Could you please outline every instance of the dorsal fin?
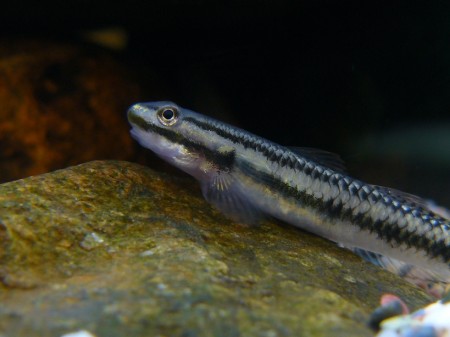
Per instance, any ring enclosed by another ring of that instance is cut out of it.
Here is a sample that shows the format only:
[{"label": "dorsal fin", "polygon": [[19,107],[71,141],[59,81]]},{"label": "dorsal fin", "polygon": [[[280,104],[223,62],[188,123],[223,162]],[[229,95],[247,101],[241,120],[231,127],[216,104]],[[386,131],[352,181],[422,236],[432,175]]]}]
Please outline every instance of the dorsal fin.
[{"label": "dorsal fin", "polygon": [[424,209],[429,209],[429,203],[425,200],[415,195],[398,190],[393,188],[375,185],[372,186],[379,191],[386,193],[395,198],[413,205],[416,206],[420,207]]},{"label": "dorsal fin", "polygon": [[341,173],[346,173],[346,169],[345,164],[341,157],[337,154],[333,153],[323,150],[314,148],[304,147],[288,147],[292,152],[305,158],[315,162],[320,165],[324,166]]},{"label": "dorsal fin", "polygon": [[434,213],[437,217],[441,217],[445,220],[450,221],[450,210],[436,204],[433,201],[424,199],[418,196],[401,191],[392,188],[375,185],[371,185],[379,191],[386,193],[391,196],[402,202],[405,202],[415,207],[421,208],[429,212]]}]

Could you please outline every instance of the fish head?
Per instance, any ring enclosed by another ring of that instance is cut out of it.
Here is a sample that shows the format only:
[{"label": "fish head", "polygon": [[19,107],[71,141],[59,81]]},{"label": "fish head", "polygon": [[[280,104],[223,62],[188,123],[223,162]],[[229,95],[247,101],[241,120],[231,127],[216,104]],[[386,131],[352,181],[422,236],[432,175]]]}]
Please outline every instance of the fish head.
[{"label": "fish head", "polygon": [[202,162],[204,158],[204,152],[208,145],[200,135],[192,132],[191,128],[184,121],[185,118],[195,113],[180,107],[176,104],[168,101],[138,103],[131,106],[128,110],[127,114],[128,120],[132,128],[130,132],[133,138],[137,141],[144,147],[149,149],[164,160],[182,170],[198,178],[201,173]]}]

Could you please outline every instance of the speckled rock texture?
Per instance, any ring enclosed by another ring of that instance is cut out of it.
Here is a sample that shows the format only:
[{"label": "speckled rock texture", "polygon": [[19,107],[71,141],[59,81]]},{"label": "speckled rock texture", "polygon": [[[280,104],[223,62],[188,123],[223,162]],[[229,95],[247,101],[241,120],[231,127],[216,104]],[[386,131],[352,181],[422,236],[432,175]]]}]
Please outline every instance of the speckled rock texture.
[{"label": "speckled rock texture", "polygon": [[99,337],[168,336],[192,337],[197,336],[259,336],[263,337],[290,336],[373,336],[365,324],[368,314],[377,306],[381,293],[390,292],[399,295],[414,309],[431,301],[427,295],[395,276],[364,262],[360,258],[330,242],[283,224],[268,222],[252,227],[230,222],[203,200],[196,183],[187,177],[173,177],[133,163],[114,161],[96,161],[42,175],[0,185],[0,336],[28,337],[39,336],[61,336],[72,331],[85,330]]}]

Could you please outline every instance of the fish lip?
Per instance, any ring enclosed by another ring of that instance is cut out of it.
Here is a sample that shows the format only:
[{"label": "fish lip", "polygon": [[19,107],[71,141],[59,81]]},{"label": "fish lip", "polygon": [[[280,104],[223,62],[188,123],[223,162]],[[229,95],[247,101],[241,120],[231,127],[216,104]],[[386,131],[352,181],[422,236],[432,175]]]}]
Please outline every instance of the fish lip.
[{"label": "fish lip", "polygon": [[136,118],[137,120],[137,113],[136,115],[137,110],[136,108],[137,104],[133,104],[135,105],[130,106],[128,110],[127,111],[127,118],[130,124],[138,124],[135,121]]},{"label": "fish lip", "polygon": [[134,129],[135,128],[139,128],[145,131],[148,131],[151,127],[151,123],[143,118],[139,113],[140,112],[133,109],[134,106],[128,110],[127,115],[128,121]]},{"label": "fish lip", "polygon": [[131,130],[130,128],[130,134],[134,140],[138,141],[138,131],[137,131],[135,126],[132,126]]}]

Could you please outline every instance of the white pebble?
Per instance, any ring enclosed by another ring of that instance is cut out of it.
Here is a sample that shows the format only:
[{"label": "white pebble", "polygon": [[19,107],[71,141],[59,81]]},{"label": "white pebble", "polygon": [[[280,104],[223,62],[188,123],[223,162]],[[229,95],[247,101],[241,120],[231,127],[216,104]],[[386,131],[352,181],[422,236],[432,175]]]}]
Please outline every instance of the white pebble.
[{"label": "white pebble", "polygon": [[65,334],[60,337],[96,337],[96,336],[89,332],[85,330],[79,330],[81,331],[73,332],[66,334]]}]

